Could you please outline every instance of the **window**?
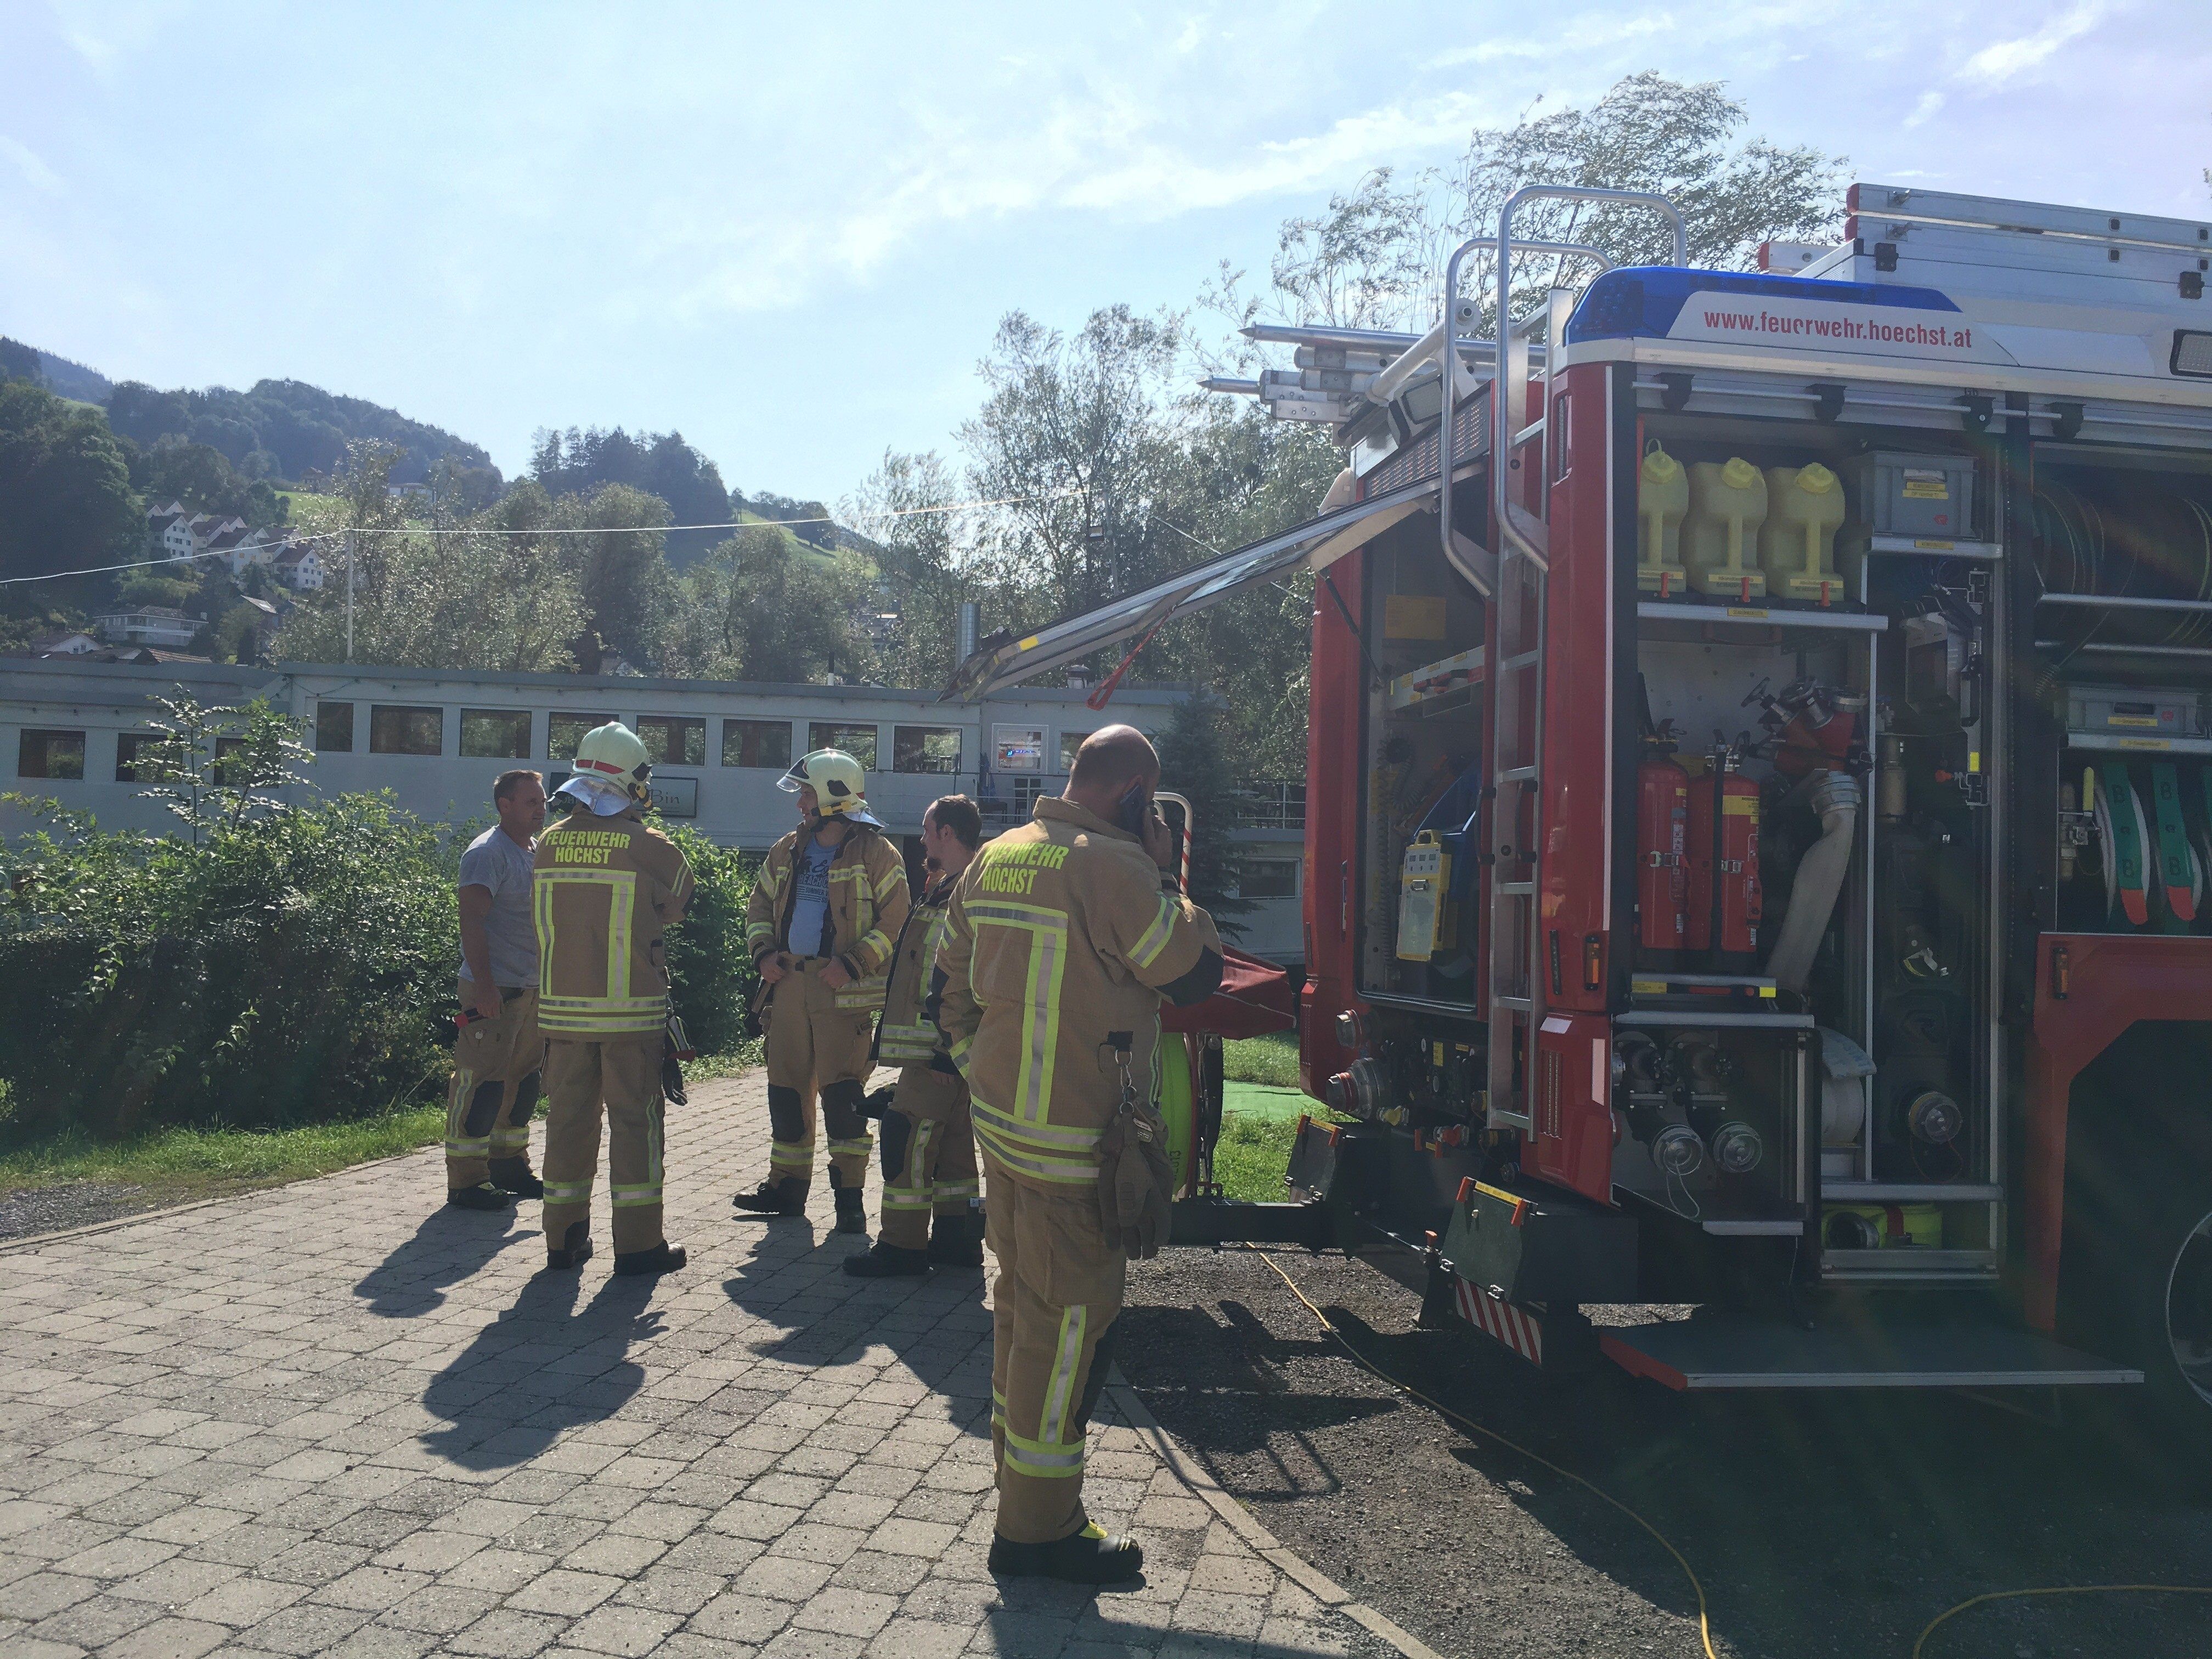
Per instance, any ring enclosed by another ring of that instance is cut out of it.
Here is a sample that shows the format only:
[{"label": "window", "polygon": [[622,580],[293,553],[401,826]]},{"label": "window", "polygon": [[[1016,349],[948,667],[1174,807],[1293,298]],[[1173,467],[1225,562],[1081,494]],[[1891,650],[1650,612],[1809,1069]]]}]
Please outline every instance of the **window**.
[{"label": "window", "polygon": [[1238,890],[1240,897],[1251,900],[1288,898],[1297,896],[1299,861],[1292,859],[1247,859],[1243,861]]},{"label": "window", "polygon": [[460,718],[459,753],[463,757],[522,759],[529,757],[532,716],[528,710],[462,709]]},{"label": "window", "polygon": [[705,764],[706,723],[703,718],[647,715],[637,718],[636,729],[653,765],[665,765],[701,766]]},{"label": "window", "polygon": [[1071,732],[1063,730],[1060,735],[1060,770],[1063,773],[1072,773],[1077,754],[1082,744],[1092,733],[1086,732]]},{"label": "window", "polygon": [[998,724],[993,729],[994,766],[1000,772],[1042,772],[1045,735],[1043,728]]},{"label": "window", "polygon": [[438,708],[392,705],[373,705],[370,713],[370,753],[435,757],[443,751],[443,710]]},{"label": "window", "polygon": [[1306,819],[1306,786],[1302,782],[1281,782],[1260,785],[1249,791],[1240,811],[1240,821],[1248,827],[1291,830],[1304,830]]},{"label": "window", "polygon": [[140,779],[137,768],[142,764],[152,762],[154,751],[164,740],[158,733],[118,733],[115,775],[117,782],[151,781],[153,769],[149,763],[148,779]]},{"label": "window", "polygon": [[315,747],[320,752],[351,752],[354,747],[355,706],[351,702],[325,702],[317,704],[315,727]]},{"label": "window", "polygon": [[726,720],[722,729],[721,764],[726,767],[787,769],[791,763],[792,727],[787,721]]},{"label": "window", "polygon": [[607,723],[610,717],[601,714],[574,714],[555,713],[549,716],[547,759],[563,764],[573,762],[581,738],[588,732]]},{"label": "window", "polygon": [[877,769],[877,728],[872,725],[847,725],[815,721],[809,725],[808,751],[828,748],[839,749],[852,756],[867,772]]},{"label": "window", "polygon": [[894,727],[894,772],[901,773],[957,774],[961,769],[963,735],[960,728],[900,726]]},{"label": "window", "polygon": [[219,785],[225,787],[240,787],[241,781],[231,775],[231,769],[225,764],[228,759],[244,749],[245,740],[240,735],[217,736],[215,747],[215,763],[212,771],[213,779]]},{"label": "window", "polygon": [[21,733],[18,777],[34,779],[82,781],[84,775],[85,733],[80,732],[26,729]]}]

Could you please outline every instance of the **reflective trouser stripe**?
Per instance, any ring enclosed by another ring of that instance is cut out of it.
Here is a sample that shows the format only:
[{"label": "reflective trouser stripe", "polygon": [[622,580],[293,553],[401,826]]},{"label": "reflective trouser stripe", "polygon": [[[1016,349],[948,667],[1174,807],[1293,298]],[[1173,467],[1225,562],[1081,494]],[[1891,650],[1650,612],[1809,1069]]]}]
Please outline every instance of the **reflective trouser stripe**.
[{"label": "reflective trouser stripe", "polygon": [[911,1211],[929,1209],[934,1201],[931,1188],[903,1188],[887,1185],[883,1190],[881,1202],[883,1209]]},{"label": "reflective trouser stripe", "polygon": [[490,1150],[495,1152],[512,1152],[528,1149],[530,1133],[526,1127],[504,1128],[495,1131],[489,1138]]},{"label": "reflective trouser stripe", "polygon": [[978,1121],[974,1128],[979,1145],[1011,1169],[1054,1183],[1078,1185],[1091,1183],[1097,1180],[1097,1160],[1054,1157],[1025,1152],[1007,1143]]},{"label": "reflective trouser stripe", "polygon": [[580,1182],[544,1182],[544,1202],[549,1205],[580,1204],[588,1202],[592,1190],[593,1180],[588,1178]]},{"label": "reflective trouser stripe", "polygon": [[446,1153],[449,1158],[462,1158],[487,1155],[492,1145],[490,1137],[479,1139],[449,1139],[444,1142]]},{"label": "reflective trouser stripe", "polygon": [[647,1160],[647,1182],[631,1184],[611,1183],[611,1204],[616,1208],[660,1204],[663,1200],[663,1129],[659,1110],[648,1110],[646,1120],[645,1134]]},{"label": "reflective trouser stripe", "polygon": [[811,1173],[813,1162],[813,1147],[811,1142],[789,1142],[771,1140],[770,1167],[804,1173]]},{"label": "reflective trouser stripe", "polygon": [[649,1204],[659,1204],[663,1198],[663,1186],[658,1182],[648,1185],[626,1186],[617,1184],[611,1187],[611,1201],[615,1208]]},{"label": "reflective trouser stripe", "polygon": [[884,1184],[881,1203],[885,1210],[917,1211],[930,1208],[933,1200],[933,1184],[928,1175],[933,1161],[928,1153],[941,1127],[933,1121],[922,1120],[913,1123],[904,1164],[896,1178]]},{"label": "reflective trouser stripe", "polygon": [[874,1143],[872,1133],[855,1139],[831,1139],[827,1142],[827,1155],[833,1158],[842,1157],[857,1157],[865,1161],[872,1152]]},{"label": "reflective trouser stripe", "polygon": [[935,1200],[939,1205],[956,1200],[966,1200],[979,1197],[981,1194],[981,1183],[976,1179],[952,1181],[939,1181],[934,1183],[933,1189]]},{"label": "reflective trouser stripe", "polygon": [[980,1144],[1012,1169],[1055,1182],[1073,1184],[1095,1181],[1099,1165],[1096,1150],[1103,1131],[1055,1128],[1020,1123],[991,1105],[970,1096],[974,1133]]},{"label": "reflective trouser stripe", "polygon": [[1007,1447],[1005,1455],[1007,1466],[1017,1473],[1039,1478],[1060,1478],[1082,1475],[1085,1459],[1085,1442],[1081,1439],[1067,1443],[1027,1439],[1006,1428],[1002,1429]]},{"label": "reflective trouser stripe", "polygon": [[1040,1424],[1041,1440],[1047,1444],[1062,1442],[1075,1375],[1083,1356],[1088,1311],[1083,1304],[1071,1304],[1063,1312],[1054,1359]]}]

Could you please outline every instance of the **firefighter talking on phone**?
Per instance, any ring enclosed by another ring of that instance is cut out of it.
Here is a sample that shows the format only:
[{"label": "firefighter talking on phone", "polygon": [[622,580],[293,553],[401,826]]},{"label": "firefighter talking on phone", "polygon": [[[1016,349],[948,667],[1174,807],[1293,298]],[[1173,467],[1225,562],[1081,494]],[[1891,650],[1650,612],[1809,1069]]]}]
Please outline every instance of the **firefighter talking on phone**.
[{"label": "firefighter talking on phone", "polygon": [[936,1019],[970,1091],[974,1129],[987,1173],[988,1240],[1000,1269],[994,1290],[994,1440],[999,1503],[989,1565],[994,1573],[1103,1583],[1134,1577],[1143,1559],[1136,1543],[1091,1524],[1080,1501],[1087,1422],[1107,1369],[1129,1255],[1150,1257],[1164,1240],[1170,1217],[1170,1168],[1155,1099],[1160,1005],[1201,1002],[1218,988],[1224,963],[1212,920],[1180,891],[1173,836],[1153,804],[1161,764],[1149,740],[1130,726],[1115,726],[1092,734],[1078,752],[1063,798],[1038,799],[1032,821],[982,847],[954,890],[934,981]]}]

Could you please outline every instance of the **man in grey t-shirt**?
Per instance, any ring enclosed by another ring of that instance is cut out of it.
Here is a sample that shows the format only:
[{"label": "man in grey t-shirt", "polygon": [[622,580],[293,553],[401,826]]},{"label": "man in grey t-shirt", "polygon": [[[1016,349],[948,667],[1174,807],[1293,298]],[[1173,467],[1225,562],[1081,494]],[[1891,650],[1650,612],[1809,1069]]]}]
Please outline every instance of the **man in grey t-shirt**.
[{"label": "man in grey t-shirt", "polygon": [[449,1205],[503,1212],[516,1196],[540,1197],[544,1188],[529,1167],[529,1123],[538,1097],[543,1045],[538,1025],[538,956],[532,905],[534,840],[546,816],[546,797],[539,773],[515,769],[501,775],[493,792],[500,823],[472,842],[461,858],[458,894],[462,951],[459,990],[462,1008],[446,1139]]}]

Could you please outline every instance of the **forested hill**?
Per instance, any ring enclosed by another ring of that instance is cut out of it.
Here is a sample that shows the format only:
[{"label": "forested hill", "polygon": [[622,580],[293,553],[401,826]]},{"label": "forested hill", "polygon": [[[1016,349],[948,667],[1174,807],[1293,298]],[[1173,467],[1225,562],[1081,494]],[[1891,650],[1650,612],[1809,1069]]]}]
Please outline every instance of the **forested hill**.
[{"label": "forested hill", "polygon": [[349,442],[372,439],[405,452],[391,473],[393,483],[427,482],[440,460],[470,468],[489,468],[490,458],[483,447],[365,399],[337,395],[295,380],[262,380],[244,393],[226,388],[161,391],[137,380],[118,383],[106,402],[111,427],[145,449],[168,437],[214,447],[246,476],[300,479],[312,473],[334,474],[342,468]]}]

